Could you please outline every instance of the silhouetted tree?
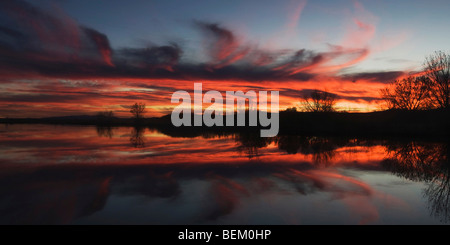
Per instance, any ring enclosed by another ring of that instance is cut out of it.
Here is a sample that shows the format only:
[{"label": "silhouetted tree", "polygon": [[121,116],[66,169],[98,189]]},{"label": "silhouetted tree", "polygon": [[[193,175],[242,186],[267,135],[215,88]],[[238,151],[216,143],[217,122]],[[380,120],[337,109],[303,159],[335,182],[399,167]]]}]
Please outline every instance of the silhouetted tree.
[{"label": "silhouetted tree", "polygon": [[400,80],[396,80],[387,87],[381,90],[382,99],[386,102],[388,109],[394,109],[415,110],[428,109],[432,107],[430,100],[430,91],[431,83],[430,79],[424,76],[416,77],[410,76]]},{"label": "silhouetted tree", "polygon": [[432,82],[431,91],[431,95],[433,99],[434,105],[438,108],[443,108],[447,109],[450,108],[450,54],[445,53],[442,51],[436,51],[435,53],[427,57],[425,61],[425,69],[427,76]]},{"label": "silhouetted tree", "polygon": [[100,125],[111,124],[114,119],[114,112],[112,111],[102,111],[97,113],[97,123]]},{"label": "silhouetted tree", "polygon": [[99,112],[96,114],[100,117],[114,117],[114,112],[112,111],[101,111],[103,112]]},{"label": "silhouetted tree", "polygon": [[286,112],[297,112],[297,108],[295,107],[290,107],[286,109]]},{"label": "silhouetted tree", "polygon": [[135,119],[139,119],[144,118],[145,110],[146,105],[143,103],[134,103],[136,104],[132,105],[130,111]]},{"label": "silhouetted tree", "polygon": [[329,112],[336,111],[334,107],[336,102],[337,96],[334,94],[325,91],[315,90],[308,96],[305,96],[303,99],[304,110],[310,112]]}]

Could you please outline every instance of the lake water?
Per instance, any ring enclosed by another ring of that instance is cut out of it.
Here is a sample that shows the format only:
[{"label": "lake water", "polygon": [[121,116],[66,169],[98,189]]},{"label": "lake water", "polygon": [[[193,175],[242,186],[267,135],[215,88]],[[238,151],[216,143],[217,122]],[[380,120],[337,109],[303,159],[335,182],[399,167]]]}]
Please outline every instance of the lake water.
[{"label": "lake water", "polygon": [[0,224],[369,224],[448,224],[450,208],[450,170],[448,142],[410,141],[400,140],[285,136],[273,138],[261,138],[252,134],[220,135],[214,134],[170,136],[149,128],[98,128],[89,126],[19,125],[0,125]]}]

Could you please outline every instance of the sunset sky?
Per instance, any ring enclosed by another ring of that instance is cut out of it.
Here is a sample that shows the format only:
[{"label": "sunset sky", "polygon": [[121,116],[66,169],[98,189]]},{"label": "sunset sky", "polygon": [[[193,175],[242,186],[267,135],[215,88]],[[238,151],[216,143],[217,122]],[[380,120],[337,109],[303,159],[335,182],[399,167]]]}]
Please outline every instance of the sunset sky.
[{"label": "sunset sky", "polygon": [[110,110],[123,117],[130,116],[128,107],[137,101],[147,104],[148,116],[159,116],[169,113],[176,104],[170,104],[171,94],[178,90],[192,91],[196,82],[203,82],[203,90],[234,91],[280,90],[280,109],[298,105],[301,97],[314,89],[325,90],[339,95],[338,109],[350,111],[370,111],[380,109],[379,90],[397,78],[420,71],[425,57],[437,50],[449,51],[450,33],[448,29],[450,6],[446,0],[354,1],[350,0],[284,1],[265,0],[251,1],[219,1],[77,0],[38,0],[30,1],[13,0],[0,2],[0,117],[37,117],[94,114],[99,111]]}]

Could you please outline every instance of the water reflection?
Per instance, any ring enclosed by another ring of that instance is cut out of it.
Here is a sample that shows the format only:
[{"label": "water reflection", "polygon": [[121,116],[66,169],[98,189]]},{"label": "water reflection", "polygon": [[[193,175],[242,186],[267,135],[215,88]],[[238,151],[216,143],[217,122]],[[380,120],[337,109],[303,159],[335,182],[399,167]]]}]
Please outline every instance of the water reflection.
[{"label": "water reflection", "polygon": [[239,152],[243,153],[248,156],[247,157],[251,159],[252,158],[260,156],[258,149],[267,147],[267,146],[273,142],[273,138],[261,137],[259,137],[259,134],[251,133],[242,133],[240,134],[236,134],[234,138],[235,138],[236,143],[237,141],[239,145],[238,148]]},{"label": "water reflection", "polygon": [[131,145],[136,148],[144,148],[145,146],[145,136],[144,136],[146,128],[139,126],[135,126],[137,127],[133,127],[130,134],[131,134],[130,141]]},{"label": "water reflection", "polygon": [[113,130],[113,128],[109,126],[97,126],[96,128],[98,136],[102,137],[106,137],[111,139],[114,135]]},{"label": "water reflection", "polygon": [[[272,193],[283,193],[283,195],[292,195],[296,193],[304,196],[319,192],[332,193],[334,199],[344,199],[350,196],[359,196],[371,197],[374,192],[369,186],[336,173],[331,174],[325,171],[317,171],[306,165],[288,166],[258,165],[233,167],[224,165],[187,167],[181,166],[135,166],[81,167],[48,167],[29,173],[23,173],[21,179],[17,179],[12,176],[1,178],[3,200],[10,200],[6,203],[3,201],[1,222],[11,224],[66,224],[104,209],[109,198],[116,197],[140,197],[144,200],[164,200],[177,206],[187,198],[183,193],[182,183],[189,183],[199,180],[205,184],[200,189],[202,193],[189,198],[200,198],[191,212],[191,216],[175,223],[213,223],[241,209],[245,204],[246,199],[261,198]],[[172,206],[166,204],[168,208],[160,207],[158,211],[170,216]],[[136,221],[123,217],[121,222],[133,223]],[[131,207],[123,206],[120,209],[128,209]],[[152,219],[145,222],[152,225]],[[260,200],[264,203],[269,201]],[[343,180],[343,183],[336,183]]]},{"label": "water reflection", "polygon": [[424,196],[427,198],[431,215],[435,216],[443,222],[448,222],[450,219],[450,167],[449,156],[450,154],[449,143],[419,142],[411,141],[413,142],[391,142],[386,145],[387,158],[381,163],[385,168],[397,175],[414,181],[418,181],[427,183],[427,187],[424,191]]},{"label": "water reflection", "polygon": [[312,160],[316,163],[322,163],[326,164],[333,160],[336,153],[335,150],[341,147],[348,145],[351,141],[348,139],[331,138],[311,136],[307,137],[297,136],[281,136],[277,138],[278,148],[285,151],[290,154],[294,154],[299,153],[306,155],[312,155]]},{"label": "water reflection", "polygon": [[[273,138],[261,138],[250,132],[235,134],[194,131],[185,133],[171,132],[177,137],[167,137],[162,131],[143,128],[101,128],[35,125],[13,125],[0,133],[0,224],[7,224],[176,224],[380,224],[449,222],[449,142],[427,142],[318,137],[308,136],[281,136]],[[406,197],[400,193],[409,193]]]}]

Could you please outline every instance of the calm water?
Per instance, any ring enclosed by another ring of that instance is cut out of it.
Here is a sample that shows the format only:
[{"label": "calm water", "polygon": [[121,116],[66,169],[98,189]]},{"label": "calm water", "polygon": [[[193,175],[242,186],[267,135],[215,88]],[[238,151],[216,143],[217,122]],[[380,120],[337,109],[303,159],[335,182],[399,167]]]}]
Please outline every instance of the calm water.
[{"label": "calm water", "polygon": [[435,142],[350,139],[315,137],[290,137],[262,138],[249,134],[217,136],[213,134],[185,137],[172,137],[148,128],[107,128],[41,125],[0,125],[0,224],[446,224],[449,219],[450,171],[448,143]]}]

